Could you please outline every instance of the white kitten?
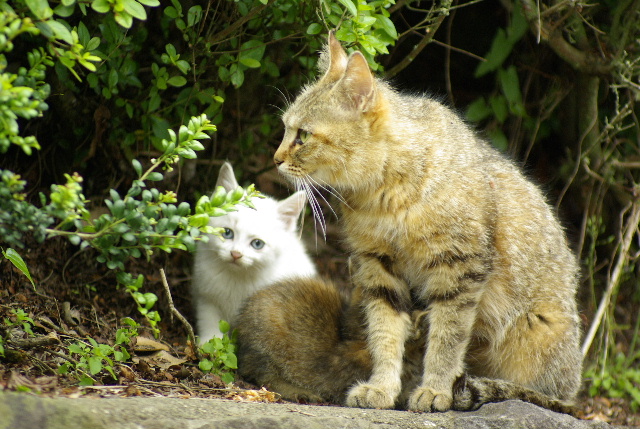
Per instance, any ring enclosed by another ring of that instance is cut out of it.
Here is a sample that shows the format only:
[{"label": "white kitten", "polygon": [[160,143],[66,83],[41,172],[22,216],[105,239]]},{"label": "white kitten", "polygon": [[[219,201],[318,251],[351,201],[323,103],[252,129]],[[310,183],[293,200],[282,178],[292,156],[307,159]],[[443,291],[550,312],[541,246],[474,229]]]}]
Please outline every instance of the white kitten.
[{"label": "white kitten", "polygon": [[[224,228],[223,238],[211,235],[207,243],[199,242],[195,256],[192,287],[193,304],[196,312],[197,328],[200,343],[204,343],[215,336],[222,337],[217,323],[222,319],[233,325],[244,300],[253,293],[282,278],[293,276],[312,276],[316,274],[315,267],[306,252],[296,230],[297,220],[307,201],[302,190],[279,202],[271,198],[253,198],[255,210],[241,205],[235,206],[238,210],[221,217],[211,217],[209,226]],[[219,174],[216,187],[223,186],[227,191],[236,189],[238,185],[230,163],[224,163]]]}]

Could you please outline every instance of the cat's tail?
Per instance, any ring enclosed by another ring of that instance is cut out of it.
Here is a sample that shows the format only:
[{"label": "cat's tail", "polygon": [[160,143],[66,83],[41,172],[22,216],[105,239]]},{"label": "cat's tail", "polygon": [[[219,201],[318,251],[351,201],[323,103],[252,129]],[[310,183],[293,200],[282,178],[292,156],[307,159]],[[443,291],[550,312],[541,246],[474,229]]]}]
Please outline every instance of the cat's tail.
[{"label": "cat's tail", "polygon": [[281,394],[285,399],[341,403],[347,389],[358,381],[367,380],[371,371],[371,363],[364,339],[350,337],[351,328],[344,327],[347,301],[333,284],[317,278],[292,278],[272,285],[257,292],[248,299],[241,312],[236,325],[238,332],[238,370],[243,379],[269,388]]},{"label": "cat's tail", "polygon": [[453,399],[454,397],[453,409],[460,411],[477,410],[481,405],[492,402],[499,402],[513,399],[517,399],[534,404],[553,411],[574,415],[576,410],[572,402],[554,398],[532,389],[508,381],[474,376],[462,375],[455,381],[453,389]]}]

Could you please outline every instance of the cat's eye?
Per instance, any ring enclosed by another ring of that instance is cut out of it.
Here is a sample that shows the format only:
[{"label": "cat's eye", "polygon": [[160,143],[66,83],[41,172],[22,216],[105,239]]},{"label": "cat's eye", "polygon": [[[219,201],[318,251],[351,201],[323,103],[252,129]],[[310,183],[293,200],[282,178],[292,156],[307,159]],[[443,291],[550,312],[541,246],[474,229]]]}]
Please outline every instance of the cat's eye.
[{"label": "cat's eye", "polygon": [[252,247],[258,250],[263,248],[265,244],[265,242],[259,239],[255,239],[250,242]]},{"label": "cat's eye", "polygon": [[301,145],[305,143],[311,135],[313,133],[304,130],[302,129],[298,129],[297,135],[295,141],[296,144]]},{"label": "cat's eye", "polygon": [[224,229],[222,233],[222,237],[226,239],[233,239],[234,235],[234,233],[232,229],[228,228],[224,228]]}]

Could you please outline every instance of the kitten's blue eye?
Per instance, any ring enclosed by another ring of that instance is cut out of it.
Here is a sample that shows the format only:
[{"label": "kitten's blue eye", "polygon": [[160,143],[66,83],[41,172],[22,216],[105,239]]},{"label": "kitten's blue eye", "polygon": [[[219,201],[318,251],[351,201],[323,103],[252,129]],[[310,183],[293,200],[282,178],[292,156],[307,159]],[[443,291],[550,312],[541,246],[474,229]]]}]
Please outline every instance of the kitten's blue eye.
[{"label": "kitten's blue eye", "polygon": [[252,247],[258,250],[263,248],[265,244],[265,242],[259,239],[255,239],[250,242]]},{"label": "kitten's blue eye", "polygon": [[308,139],[311,135],[312,133],[309,132],[301,129],[298,129],[297,135],[295,140],[295,144],[300,145],[304,144]]},{"label": "kitten's blue eye", "polygon": [[226,239],[233,239],[234,235],[234,231],[229,228],[224,228],[224,230],[222,233],[222,237]]}]

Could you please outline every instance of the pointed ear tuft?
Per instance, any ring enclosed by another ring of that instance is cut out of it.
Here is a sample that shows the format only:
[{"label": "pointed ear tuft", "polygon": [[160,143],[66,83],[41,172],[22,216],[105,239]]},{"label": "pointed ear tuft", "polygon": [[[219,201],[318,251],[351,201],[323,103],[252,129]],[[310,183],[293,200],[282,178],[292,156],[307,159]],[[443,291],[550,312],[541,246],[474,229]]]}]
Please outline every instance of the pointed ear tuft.
[{"label": "pointed ear tuft", "polygon": [[342,84],[352,103],[352,107],[362,112],[366,112],[372,107],[375,96],[375,81],[365,57],[359,52],[355,52],[349,57]]},{"label": "pointed ear tuft", "polygon": [[333,31],[331,31],[328,36],[328,40],[320,57],[318,65],[319,70],[324,73],[322,79],[331,82],[337,81],[343,74],[346,68],[348,58],[346,53],[339,42],[336,38]]},{"label": "pointed ear tuft", "polygon": [[306,196],[304,191],[298,191],[286,199],[279,202],[278,205],[278,214],[285,224],[288,231],[295,231],[298,219],[307,202]]},{"label": "pointed ear tuft", "polygon": [[222,186],[228,191],[235,190],[239,186],[234,174],[233,168],[229,162],[225,162],[222,166],[220,170],[216,184],[216,189],[218,186]]}]

